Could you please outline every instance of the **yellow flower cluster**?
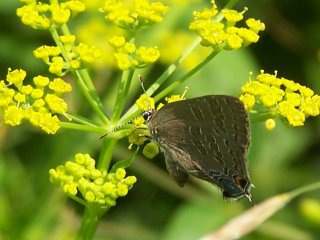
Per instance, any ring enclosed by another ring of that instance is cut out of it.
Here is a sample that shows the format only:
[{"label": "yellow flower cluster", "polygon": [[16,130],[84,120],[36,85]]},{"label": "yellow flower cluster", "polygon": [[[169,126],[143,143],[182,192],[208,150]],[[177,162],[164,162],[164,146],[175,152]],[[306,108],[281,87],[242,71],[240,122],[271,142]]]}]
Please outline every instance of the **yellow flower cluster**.
[{"label": "yellow flower cluster", "polygon": [[105,0],[102,8],[100,8],[100,11],[106,13],[105,18],[120,27],[126,29],[138,30],[139,29],[150,25],[156,23],[162,22],[163,16],[168,10],[167,6],[160,2],[155,2],[151,3],[147,0],[130,0],[126,1],[116,0]]},{"label": "yellow flower cluster", "polygon": [[109,44],[114,48],[116,52],[114,54],[115,59],[118,66],[121,70],[126,70],[132,68],[140,68],[145,67],[150,64],[156,61],[160,57],[160,53],[158,48],[154,47],[148,48],[142,46],[142,47],[137,48],[134,43],[126,42],[125,38],[121,36],[115,36],[109,40]]},{"label": "yellow flower cluster", "polygon": [[[245,47],[252,43],[256,43],[259,39],[258,32],[265,30],[265,24],[261,22],[252,18],[245,20],[247,27],[235,27],[236,24],[243,19],[243,15],[247,9],[241,12],[238,12],[234,10],[226,9],[221,10],[223,11],[218,11],[217,7],[214,2],[212,9],[207,9],[207,8],[200,12],[196,11],[193,13],[194,17],[194,21],[189,25],[190,30],[195,31],[202,39],[201,45],[208,46],[226,49],[227,50],[234,49],[238,49],[242,47]],[[218,14],[223,14],[224,22],[217,21]]]},{"label": "yellow flower cluster", "polygon": [[262,72],[256,77],[256,80],[246,83],[242,88],[242,92],[240,98],[248,111],[255,112],[255,108],[263,107],[264,110],[272,117],[266,121],[266,127],[269,129],[274,129],[275,124],[272,118],[278,116],[287,121],[290,125],[295,127],[304,125],[305,119],[310,116],[315,116],[319,115],[320,101],[320,96],[316,95],[311,89],[294,82],[294,81],[283,78],[277,78],[276,73],[273,75]]},{"label": "yellow flower cluster", "polygon": [[64,114],[67,110],[67,104],[59,95],[72,90],[71,85],[65,82],[60,78],[55,78],[52,82],[46,77],[40,76],[33,77],[33,86],[29,84],[25,85],[23,83],[26,76],[26,72],[20,69],[11,71],[10,68],[5,80],[0,80],[0,108],[3,115],[3,119],[4,123],[12,126],[16,126],[21,124],[23,120],[27,120],[33,125],[40,128],[48,134],[55,134],[60,127],[60,122],[56,114]]},{"label": "yellow flower cluster", "polygon": [[21,19],[22,23],[36,29],[48,29],[54,27],[60,26],[68,22],[72,14],[76,14],[85,10],[85,5],[80,1],[75,0],[65,1],[59,5],[58,1],[49,1],[52,3],[50,4],[43,3],[36,0],[19,0],[26,5],[17,9],[17,14]]},{"label": "yellow flower cluster", "polygon": [[54,74],[60,76],[64,75],[66,70],[73,69],[75,70],[80,68],[84,65],[93,63],[95,60],[101,56],[100,50],[94,47],[90,47],[84,43],[80,43],[76,46],[74,46],[75,39],[75,35],[70,35],[66,36],[60,36],[60,40],[63,45],[63,49],[57,46],[42,46],[33,51],[35,57],[43,60],[49,67],[49,72]]},{"label": "yellow flower cluster", "polygon": [[137,180],[135,176],[131,176],[125,177],[126,173],[125,169],[119,168],[113,173],[108,173],[105,171],[99,170],[95,168],[95,160],[91,158],[89,154],[77,153],[74,158],[74,161],[68,161],[65,165],[61,165],[54,169],[50,169],[49,173],[50,177],[50,181],[58,186],[66,193],[72,196],[76,196],[79,191],[83,198],[89,203],[94,203],[109,207],[116,205],[116,198],[126,196],[128,192],[136,181]]}]

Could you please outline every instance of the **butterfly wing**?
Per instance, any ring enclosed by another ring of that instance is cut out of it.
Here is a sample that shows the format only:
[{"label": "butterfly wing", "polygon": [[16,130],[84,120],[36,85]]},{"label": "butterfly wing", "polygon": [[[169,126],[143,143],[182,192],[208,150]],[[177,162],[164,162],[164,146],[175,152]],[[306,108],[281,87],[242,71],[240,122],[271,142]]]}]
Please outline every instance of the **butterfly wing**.
[{"label": "butterfly wing", "polygon": [[187,178],[187,173],[201,179],[217,184],[224,192],[225,197],[236,198],[244,196],[249,191],[250,185],[246,163],[246,156],[250,141],[249,126],[247,114],[241,101],[235,97],[220,95],[212,95],[171,103],[166,105],[154,114],[148,124],[152,137],[159,145],[165,155],[167,167],[170,174],[177,181],[179,185],[183,185]]}]

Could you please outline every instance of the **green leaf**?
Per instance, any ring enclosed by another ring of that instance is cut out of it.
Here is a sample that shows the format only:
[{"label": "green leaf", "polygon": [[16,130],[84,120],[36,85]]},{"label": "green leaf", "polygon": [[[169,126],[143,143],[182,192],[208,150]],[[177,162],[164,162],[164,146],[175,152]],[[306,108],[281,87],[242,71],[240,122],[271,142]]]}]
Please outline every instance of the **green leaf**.
[{"label": "green leaf", "polygon": [[131,157],[127,158],[129,159],[120,160],[114,164],[113,165],[110,172],[117,172],[115,171],[119,168],[128,168],[131,164],[135,158],[138,152],[139,148],[139,145]]}]

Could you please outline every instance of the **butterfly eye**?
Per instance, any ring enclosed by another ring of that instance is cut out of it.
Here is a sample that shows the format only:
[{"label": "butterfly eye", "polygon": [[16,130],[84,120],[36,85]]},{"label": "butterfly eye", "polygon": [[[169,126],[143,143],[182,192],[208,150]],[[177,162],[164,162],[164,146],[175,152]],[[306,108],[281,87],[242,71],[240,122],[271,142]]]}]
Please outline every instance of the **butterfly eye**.
[{"label": "butterfly eye", "polygon": [[151,111],[153,110],[150,110],[142,113],[142,117],[143,117],[145,121],[149,121],[151,118],[153,112]]}]

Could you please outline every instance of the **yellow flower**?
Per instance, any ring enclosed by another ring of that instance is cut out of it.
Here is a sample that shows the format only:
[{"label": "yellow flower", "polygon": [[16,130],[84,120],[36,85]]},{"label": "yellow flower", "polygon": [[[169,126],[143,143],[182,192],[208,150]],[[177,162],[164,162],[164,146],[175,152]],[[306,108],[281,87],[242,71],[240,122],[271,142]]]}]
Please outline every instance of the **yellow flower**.
[{"label": "yellow flower", "polygon": [[65,101],[57,96],[53,94],[48,94],[45,96],[45,100],[48,105],[49,109],[54,113],[65,113],[67,110],[67,105]]},{"label": "yellow flower", "polygon": [[5,124],[12,125],[10,126],[15,126],[20,125],[25,116],[25,111],[22,109],[15,106],[10,106],[6,108],[4,112],[4,120]]},{"label": "yellow flower", "polygon": [[40,75],[37,75],[39,76],[33,78],[33,81],[36,86],[40,88],[42,88],[48,85],[49,83],[49,79],[48,77],[44,77]]},{"label": "yellow flower", "polygon": [[114,56],[116,61],[119,68],[119,69],[124,70],[130,69],[134,64],[131,61],[128,54],[120,53],[115,53]]},{"label": "yellow flower", "polygon": [[49,57],[55,56],[59,56],[57,55],[61,54],[61,49],[59,47],[53,46],[48,46],[44,45],[40,47],[33,51],[34,56],[37,58],[41,59],[45,62],[47,63],[49,61]]},{"label": "yellow flower", "polygon": [[57,57],[53,57],[52,60],[52,61],[49,68],[49,72],[50,72],[59,76],[62,75],[62,70],[64,69],[65,63],[62,57],[58,56]]},{"label": "yellow flower", "polygon": [[245,94],[241,94],[240,98],[239,98],[243,103],[247,111],[250,111],[253,107],[255,104],[255,99],[254,95],[246,93]]},{"label": "yellow flower", "polygon": [[49,86],[49,90],[50,89],[56,92],[57,93],[61,93],[70,92],[72,90],[72,86],[64,81],[63,79],[59,78],[55,78],[54,80],[50,82]]},{"label": "yellow flower", "polygon": [[145,94],[142,94],[136,101],[137,106],[138,106],[141,111],[147,111],[151,109],[155,109],[155,103],[153,99],[153,98],[150,97]]},{"label": "yellow flower", "polygon": [[230,26],[234,26],[235,23],[242,20],[243,19],[243,15],[244,13],[247,9],[246,8],[243,12],[239,12],[235,10],[229,9],[224,9],[221,11],[224,17],[227,21],[227,25]]},{"label": "yellow flower", "polygon": [[152,48],[140,47],[136,52],[137,56],[140,58],[143,63],[147,64],[155,62],[160,56],[160,53],[158,49],[156,48]]},{"label": "yellow flower", "polygon": [[253,18],[250,18],[246,20],[246,23],[250,30],[255,31],[253,32],[257,33],[261,31],[265,30],[265,24],[263,23],[259,20],[257,20]]},{"label": "yellow flower", "polygon": [[40,89],[36,88],[35,90],[34,88],[31,94],[31,96],[33,99],[37,99],[42,98],[43,94],[44,95],[43,89]]},{"label": "yellow flower", "polygon": [[265,128],[270,131],[272,131],[276,126],[275,120],[273,119],[267,119],[265,122]]},{"label": "yellow flower", "polygon": [[73,35],[66,35],[64,36],[60,36],[59,38],[62,43],[67,44],[71,44],[75,42],[75,36]]},{"label": "yellow flower", "polygon": [[19,88],[21,87],[26,76],[26,72],[24,70],[20,69],[13,70],[9,69],[7,76],[7,78],[6,78],[10,85],[11,84],[12,84]]},{"label": "yellow flower", "polygon": [[98,58],[102,55],[101,54],[100,50],[95,47],[90,47],[87,45],[83,43],[80,43],[76,48],[76,50],[78,53],[81,60],[85,63],[92,63]]},{"label": "yellow flower", "polygon": [[29,95],[32,93],[33,89],[34,88],[30,85],[26,85],[22,86],[20,91],[21,91],[22,94]]},{"label": "yellow flower", "polygon": [[56,4],[52,4],[50,7],[50,9],[52,16],[52,22],[58,25],[60,25],[64,24],[68,22],[71,15],[71,11],[68,9],[63,9],[60,5]]},{"label": "yellow flower", "polygon": [[126,42],[125,38],[122,36],[114,36],[109,40],[109,44],[113,47],[118,48],[124,46]]},{"label": "yellow flower", "polygon": [[26,95],[19,92],[15,94],[17,95],[14,96],[14,100],[18,103],[25,103],[26,101]]},{"label": "yellow flower", "polygon": [[55,134],[58,130],[60,127],[60,122],[57,116],[53,116],[49,113],[44,113],[46,114],[40,114],[39,118],[39,127],[44,131],[49,134]]}]

